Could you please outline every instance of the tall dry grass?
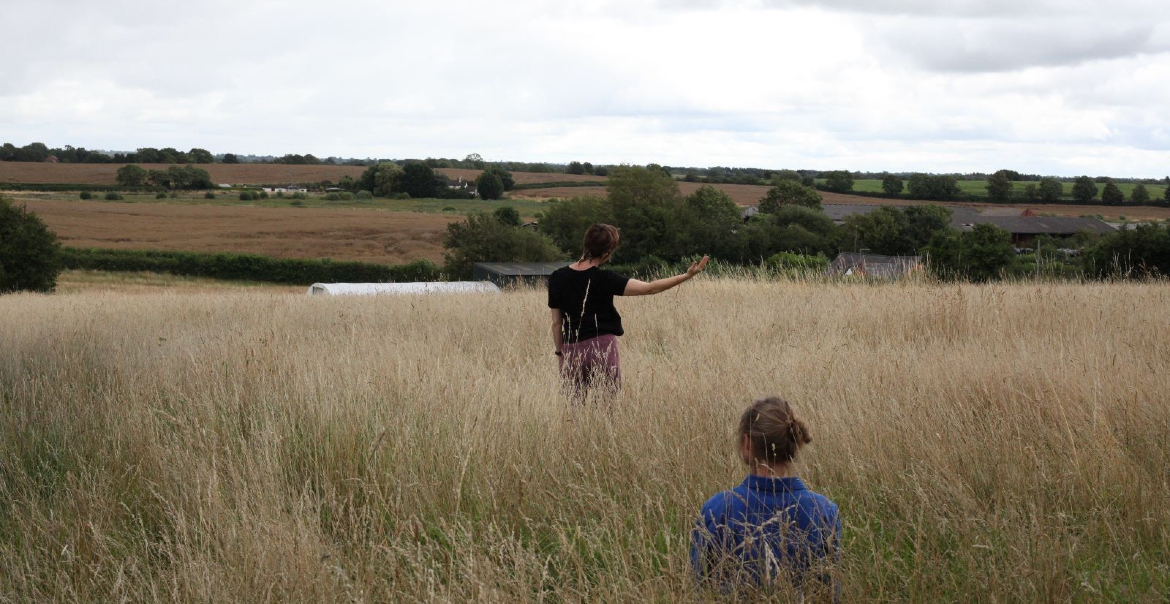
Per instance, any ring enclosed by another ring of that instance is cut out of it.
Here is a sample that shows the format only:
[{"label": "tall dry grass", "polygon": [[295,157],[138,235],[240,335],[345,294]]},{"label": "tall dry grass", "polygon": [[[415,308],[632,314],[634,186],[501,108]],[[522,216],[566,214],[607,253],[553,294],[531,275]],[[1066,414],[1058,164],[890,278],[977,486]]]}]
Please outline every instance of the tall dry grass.
[{"label": "tall dry grass", "polygon": [[844,520],[843,592],[846,601],[1163,601],[1170,593],[1170,376],[1170,289],[1158,284],[1094,285],[884,286],[708,280],[653,298],[618,301],[630,331],[622,342],[625,391],[611,410],[568,411],[558,391],[542,293],[528,290],[494,297],[318,298],[260,293],[15,296],[0,301],[0,601],[674,601],[712,598],[695,590],[687,569],[688,532],[703,500],[743,479],[730,450],[734,421],[750,400],[770,393],[787,396],[810,425],[815,442],[803,453],[799,474],[839,504]]}]

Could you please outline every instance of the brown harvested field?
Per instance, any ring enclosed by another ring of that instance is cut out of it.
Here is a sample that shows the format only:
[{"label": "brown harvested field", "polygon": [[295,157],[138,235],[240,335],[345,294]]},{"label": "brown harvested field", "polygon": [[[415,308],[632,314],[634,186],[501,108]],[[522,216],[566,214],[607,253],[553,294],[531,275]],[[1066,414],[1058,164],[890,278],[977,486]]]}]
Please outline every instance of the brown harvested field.
[{"label": "brown harvested field", "polygon": [[[1123,216],[1129,220],[1161,220],[1170,219],[1170,208],[1143,206],[1124,206],[1037,204],[1014,206],[1005,206],[997,204],[965,203],[953,202],[940,205],[955,207],[995,208],[1018,207],[1022,212],[1026,207],[1040,214],[1075,217],[1089,215],[1100,215],[1109,220],[1118,220]],[[607,194],[603,186],[591,187],[553,187],[509,192],[509,197],[534,199],[565,198],[585,195],[603,197]],[[766,193],[769,187],[753,185],[718,184],[712,185],[730,195],[737,204],[742,206],[755,205]],[[824,204],[881,205],[891,205],[889,200],[878,198],[820,191]],[[684,195],[689,195],[699,188],[702,184],[679,182],[679,188]],[[915,200],[897,200],[896,206],[921,205],[938,202]]]},{"label": "brown harvested field", "polygon": [[442,260],[441,237],[449,223],[463,217],[417,212],[394,212],[370,209],[273,208],[228,206],[29,200],[26,206],[45,220],[67,246],[181,251],[250,253],[289,258],[326,258],[383,263],[400,263],[419,259]]},{"label": "brown harvested field", "polygon": [[[198,164],[200,168],[207,170],[214,182],[233,184],[282,184],[328,181],[339,182],[343,176],[358,178],[366,168],[362,166],[259,164]],[[74,164],[23,162],[0,162],[0,182],[31,184],[46,184],[55,183],[89,185],[115,185],[116,171],[125,164]],[[605,177],[556,173],[534,173],[516,172],[512,174],[517,184],[567,182],[606,181]],[[445,168],[437,170],[450,178],[475,179],[482,171],[478,170]],[[168,169],[172,164],[137,164],[146,169]]]}]

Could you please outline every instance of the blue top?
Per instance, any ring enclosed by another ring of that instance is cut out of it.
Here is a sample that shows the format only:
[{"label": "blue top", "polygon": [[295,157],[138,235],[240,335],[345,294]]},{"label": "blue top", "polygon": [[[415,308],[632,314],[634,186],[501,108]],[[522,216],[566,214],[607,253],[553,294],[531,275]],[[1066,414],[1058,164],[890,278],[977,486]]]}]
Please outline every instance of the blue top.
[{"label": "blue top", "polygon": [[[828,567],[839,564],[841,526],[837,506],[823,495],[808,490],[798,477],[772,478],[749,475],[741,485],[715,495],[704,504],[692,535],[691,561],[693,570],[701,580],[710,580],[727,590],[740,585],[760,585],[778,577],[788,577],[800,589],[809,578],[829,583]],[[839,594],[839,585],[832,585],[832,589]]]}]

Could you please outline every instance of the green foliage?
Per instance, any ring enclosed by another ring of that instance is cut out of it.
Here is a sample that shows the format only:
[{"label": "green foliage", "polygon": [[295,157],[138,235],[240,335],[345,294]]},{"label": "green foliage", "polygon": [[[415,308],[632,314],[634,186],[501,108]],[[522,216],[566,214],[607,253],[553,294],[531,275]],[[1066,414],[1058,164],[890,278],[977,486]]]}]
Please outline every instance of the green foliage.
[{"label": "green foliage", "polygon": [[368,190],[359,190],[356,195],[356,199],[363,200],[372,200],[373,196],[372,192]]},{"label": "green foliage", "polygon": [[204,198],[207,199],[216,199],[216,195],[213,191],[209,191],[204,194]]},{"label": "green foliage", "polygon": [[772,184],[777,184],[781,181],[787,180],[798,183],[802,183],[803,179],[802,175],[797,171],[789,169],[781,169],[773,176]]},{"label": "green foliage", "polygon": [[998,202],[1002,202],[1006,201],[1010,198],[1013,187],[1013,183],[1008,177],[1005,171],[1001,170],[991,175],[987,178],[987,193],[990,200]]},{"label": "green foliage", "polygon": [[470,215],[465,221],[449,224],[444,240],[446,269],[453,277],[466,278],[470,276],[474,262],[528,262],[551,261],[563,258],[563,254],[549,238],[536,231],[503,224],[495,216],[484,213]]},{"label": "green foliage", "polygon": [[435,197],[437,190],[436,176],[434,170],[424,162],[409,162],[402,170],[402,174],[400,178],[400,190],[415,198],[422,198]]},{"label": "green foliage", "polygon": [[200,164],[207,164],[214,163],[214,156],[207,150],[199,148],[192,148],[188,153],[188,160],[193,163]]},{"label": "green foliage", "polygon": [[1090,203],[1098,193],[1098,188],[1092,178],[1087,176],[1081,176],[1076,179],[1072,188],[1072,197],[1077,201],[1081,203]]},{"label": "green foliage", "polygon": [[401,180],[403,173],[403,168],[392,162],[381,162],[365,170],[356,183],[356,188],[371,191],[374,196],[383,197],[388,197],[395,193],[401,192]]},{"label": "green foliage", "polygon": [[340,194],[336,192],[330,192],[324,196],[324,200],[329,201],[339,201],[342,199]]},{"label": "green foliage", "polygon": [[917,173],[911,175],[907,183],[907,188],[909,196],[914,199],[944,201],[949,200],[961,194],[961,190],[955,177],[950,175],[933,175]]},{"label": "green foliage", "polygon": [[65,268],[107,271],[148,271],[207,278],[304,285],[320,282],[396,282],[435,281],[440,279],[440,269],[432,262],[423,260],[401,265],[386,265],[357,262],[336,262],[326,259],[288,259],[239,254],[207,254],[199,253],[77,248],[65,248],[61,251]]},{"label": "green foliage", "polygon": [[978,282],[987,281],[1001,277],[1011,266],[1016,258],[1009,231],[989,224],[977,224],[971,231],[960,233],[954,231],[937,233],[925,250],[932,268],[940,278],[957,279],[963,278]]},{"label": "green foliage", "polygon": [[1045,203],[1057,203],[1063,198],[1063,186],[1061,182],[1054,178],[1050,177],[1045,177],[1040,180],[1038,191],[1039,200]]},{"label": "green foliage", "polygon": [[882,181],[882,190],[887,196],[894,197],[900,194],[904,189],[904,183],[902,179],[896,175],[892,174],[886,174]]},{"label": "green foliage", "polygon": [[1038,200],[1039,196],[1037,185],[1033,183],[1028,183],[1023,188],[1022,195],[1025,200],[1030,202],[1034,202]]},{"label": "green foliage", "polygon": [[1108,179],[1102,191],[1101,198],[1102,202],[1108,205],[1121,205],[1124,201],[1124,196],[1119,187],[1110,179]]},{"label": "green foliage", "polygon": [[170,189],[207,189],[214,186],[207,171],[201,168],[197,168],[189,164],[183,167],[172,166],[165,170],[149,170],[148,179],[154,186]]},{"label": "green foliage", "polygon": [[22,207],[15,206],[8,199],[0,198],[0,294],[19,291],[49,292],[55,288],[57,276],[61,269],[60,246],[56,236],[38,216]]},{"label": "green foliage", "polygon": [[1134,230],[1120,230],[1101,237],[1097,244],[1089,248],[1084,255],[1085,269],[1093,276],[1127,276],[1170,275],[1170,224],[1147,224],[1139,224]]},{"label": "green foliage", "polygon": [[225,153],[223,156],[222,163],[227,164],[236,164],[240,163],[237,155],[232,153]]},{"label": "green foliage", "polygon": [[565,200],[550,201],[539,223],[538,230],[547,236],[566,254],[574,255],[582,253],[583,237],[587,229],[594,224],[603,223],[610,224],[614,223],[612,208],[606,199],[595,197],[576,197]]},{"label": "green foliage", "polygon": [[851,172],[842,170],[832,171],[821,174],[821,177],[826,180],[825,187],[827,190],[840,193],[847,193],[853,190],[854,182]]},{"label": "green foliage", "polygon": [[135,187],[145,184],[149,175],[147,171],[141,167],[136,165],[125,165],[117,170],[116,175],[116,181],[119,185]]},{"label": "green foliage", "polygon": [[258,195],[252,191],[245,190],[240,192],[238,196],[239,200],[244,201],[249,201],[258,199]]},{"label": "green foliage", "polygon": [[489,171],[484,171],[476,180],[477,190],[480,197],[485,200],[497,200],[501,198],[504,192],[504,185],[502,180],[497,173]]},{"label": "green foliage", "polygon": [[89,191],[82,191],[80,194],[80,199],[85,200],[89,200],[93,198],[93,194]]},{"label": "green foliage", "polygon": [[155,194],[155,199],[166,199],[168,195],[164,192],[159,192]]},{"label": "green foliage", "polygon": [[939,233],[946,233],[950,228],[951,211],[941,206],[929,205],[903,208],[884,206],[868,213],[850,216],[845,223],[845,244],[854,244],[855,250],[868,249],[877,254],[892,255],[915,255]]},{"label": "green foliage", "polygon": [[829,258],[823,254],[811,255],[797,254],[786,252],[780,252],[767,258],[764,265],[772,271],[781,274],[792,276],[799,276],[825,273],[830,263]]},{"label": "green foliage", "polygon": [[794,205],[817,209],[821,208],[821,198],[815,189],[790,180],[781,180],[771,187],[759,204],[758,210],[763,213],[775,213],[782,207],[788,205]]},{"label": "green foliage", "polygon": [[522,220],[518,211],[514,208],[510,206],[502,206],[494,210],[493,215],[501,224],[508,226],[522,226]]},{"label": "green foliage", "polygon": [[516,186],[512,173],[497,165],[490,165],[484,170],[498,176],[502,182],[504,191],[512,191]]},{"label": "green foliage", "polygon": [[104,199],[108,201],[117,201],[122,200],[125,198],[119,193],[111,191],[104,195]]},{"label": "green foliage", "polygon": [[581,175],[585,173],[584,167],[581,162],[577,161],[571,161],[567,166],[565,172],[566,174]]},{"label": "green foliage", "polygon": [[651,165],[646,167],[625,167],[615,168],[608,179],[607,190],[614,223],[624,229],[621,245],[615,255],[619,261],[637,260],[645,256],[658,255],[667,258],[678,258],[684,251],[679,248],[679,237],[678,220],[683,208],[682,196],[675,181],[659,166]]},{"label": "green foliage", "polygon": [[1133,204],[1140,205],[1148,204],[1150,201],[1150,193],[1144,184],[1137,184],[1133,189],[1131,195],[1131,201]]}]

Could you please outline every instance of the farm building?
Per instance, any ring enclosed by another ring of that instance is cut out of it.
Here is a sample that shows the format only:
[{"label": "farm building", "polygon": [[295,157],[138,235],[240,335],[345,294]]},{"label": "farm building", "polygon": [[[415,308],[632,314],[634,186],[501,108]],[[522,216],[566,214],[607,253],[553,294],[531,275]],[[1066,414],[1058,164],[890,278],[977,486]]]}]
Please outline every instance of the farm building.
[{"label": "farm building", "polygon": [[416,282],[412,283],[316,283],[309,287],[308,292],[309,296],[326,295],[376,295],[450,293],[498,293],[499,289],[495,284],[483,282]]},{"label": "farm building", "polygon": [[268,186],[262,187],[263,191],[270,193],[307,193],[308,191],[307,187],[290,184],[286,186]]},{"label": "farm building", "polygon": [[919,256],[889,256],[873,254],[842,252],[833,260],[828,270],[829,274],[835,276],[854,276],[885,279],[894,279],[906,276],[924,268]]},{"label": "farm building", "polygon": [[504,286],[520,284],[543,284],[552,272],[569,264],[568,261],[562,262],[510,262],[488,263],[475,263],[473,267],[473,279],[477,281],[488,281],[499,286]]},{"label": "farm building", "polygon": [[741,214],[741,218],[746,222],[755,216],[759,214],[758,208],[754,206],[748,206],[742,210]]},{"label": "farm building", "polygon": [[465,181],[461,177],[454,181],[448,182],[448,189],[453,190],[463,191],[473,198],[477,196],[477,186],[472,180]]},{"label": "farm building", "polygon": [[1113,227],[1096,218],[1056,217],[1023,216],[979,216],[972,220],[953,220],[953,225],[960,230],[969,231],[977,224],[992,224],[1011,233],[1013,244],[1019,247],[1030,247],[1038,236],[1045,235],[1056,237],[1068,237],[1083,231],[1100,235],[1115,231]]}]

